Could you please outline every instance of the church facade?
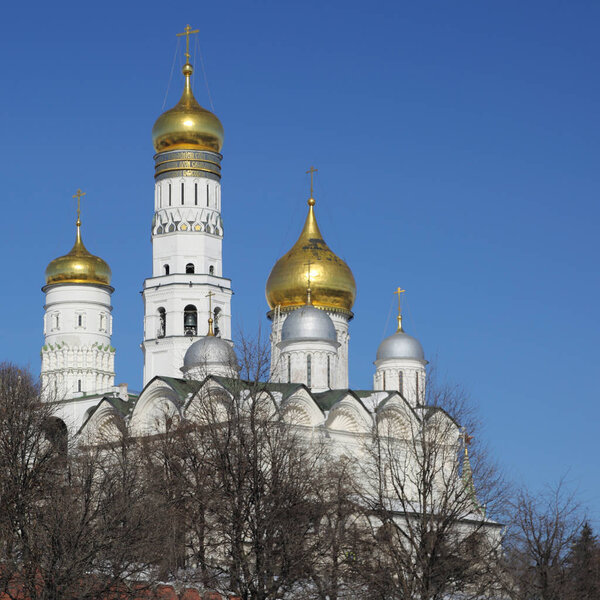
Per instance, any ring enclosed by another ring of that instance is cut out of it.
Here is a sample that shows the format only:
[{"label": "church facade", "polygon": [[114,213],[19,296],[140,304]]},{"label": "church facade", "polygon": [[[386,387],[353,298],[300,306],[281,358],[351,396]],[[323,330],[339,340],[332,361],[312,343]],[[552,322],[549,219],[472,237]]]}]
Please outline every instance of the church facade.
[{"label": "church facade", "polygon": [[[187,53],[183,71],[183,91],[179,103],[159,116],[152,130],[155,166],[154,214],[152,224],[152,269],[143,285],[144,325],[142,348],[144,356],[143,391],[133,395],[123,386],[115,386],[114,351],[112,344],[111,270],[107,263],[84,248],[78,203],[75,244],[69,253],[50,262],[46,270],[44,330],[41,381],[46,400],[53,402],[70,435],[91,434],[119,421],[140,433],[148,431],[162,410],[185,418],[193,399],[204,386],[228,391],[240,372],[232,336],[231,281],[224,272],[222,260],[223,226],[221,215],[221,166],[224,131],[218,117],[198,104],[191,89],[192,66]],[[327,430],[346,439],[348,434],[367,434],[387,414],[397,420],[420,419],[432,412],[425,407],[426,361],[420,342],[404,331],[399,310],[397,332],[383,341],[377,351],[372,390],[349,390],[348,353],[356,283],[350,267],[329,248],[318,226],[311,168],[311,190],[304,224],[294,245],[275,264],[266,283],[271,346],[270,375],[264,389],[280,409],[304,425]]]}]

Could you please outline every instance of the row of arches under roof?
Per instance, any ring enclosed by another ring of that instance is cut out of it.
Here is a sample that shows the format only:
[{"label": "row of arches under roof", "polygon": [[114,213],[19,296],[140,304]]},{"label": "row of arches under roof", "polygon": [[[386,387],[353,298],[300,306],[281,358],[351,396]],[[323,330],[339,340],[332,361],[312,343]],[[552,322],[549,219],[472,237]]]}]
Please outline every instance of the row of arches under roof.
[{"label": "row of arches under roof", "polygon": [[237,380],[209,376],[203,381],[185,381],[156,377],[145,388],[130,413],[124,417],[107,399],[99,404],[80,432],[86,440],[100,442],[116,441],[125,430],[135,437],[160,434],[182,423],[203,424],[223,422],[228,419],[232,409],[259,408],[265,418],[280,419],[292,425],[309,430],[319,430],[353,436],[358,440],[366,439],[376,431],[384,435],[410,441],[422,434],[425,426],[441,426],[448,435],[447,444],[458,443],[460,432],[458,425],[442,410],[426,407],[415,409],[400,394],[380,392],[369,399],[369,406],[350,390],[344,392],[327,408],[326,399],[314,395],[304,386],[300,385],[284,398],[281,393],[270,389],[268,385],[257,390]]}]

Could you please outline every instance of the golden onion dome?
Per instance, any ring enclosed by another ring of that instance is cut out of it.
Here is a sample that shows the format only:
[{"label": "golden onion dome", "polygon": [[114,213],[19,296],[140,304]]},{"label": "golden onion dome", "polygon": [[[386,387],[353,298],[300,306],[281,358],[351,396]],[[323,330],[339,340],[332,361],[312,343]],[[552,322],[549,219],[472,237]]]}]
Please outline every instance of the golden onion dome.
[{"label": "golden onion dome", "polygon": [[69,253],[51,261],[46,269],[45,276],[47,285],[62,283],[76,283],[110,285],[111,279],[111,270],[108,264],[102,259],[89,253],[82,242],[80,229],[81,223],[78,219],[75,244]]},{"label": "golden onion dome", "polygon": [[181,149],[193,149],[220,152],[224,138],[224,129],[216,115],[200,106],[193,95],[190,78],[193,71],[192,65],[187,61],[182,70],[185,77],[185,84],[183,93],[180,100],[174,107],[160,115],[153,126],[152,133],[153,142],[156,152]]},{"label": "golden onion dome", "polygon": [[346,263],[332,252],[325,242],[317,224],[314,212],[315,199],[311,197],[308,201],[309,207],[308,215],[299,238],[291,249],[277,261],[270,274],[266,286],[266,297],[271,310],[278,305],[283,308],[302,306],[306,304],[308,283],[310,285],[310,292],[313,305],[322,308],[350,312],[356,296],[356,285],[352,272]]}]

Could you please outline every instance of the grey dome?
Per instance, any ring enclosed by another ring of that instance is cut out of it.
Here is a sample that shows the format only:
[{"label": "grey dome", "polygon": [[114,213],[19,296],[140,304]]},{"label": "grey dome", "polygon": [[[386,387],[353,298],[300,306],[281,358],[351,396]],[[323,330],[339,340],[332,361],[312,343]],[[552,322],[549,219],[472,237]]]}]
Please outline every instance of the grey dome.
[{"label": "grey dome", "polygon": [[402,331],[398,331],[383,340],[379,346],[376,357],[377,361],[389,359],[410,359],[422,361],[425,360],[423,348],[418,340]]},{"label": "grey dome", "polygon": [[188,369],[196,366],[211,365],[215,364],[229,366],[233,368],[237,368],[237,358],[233,349],[229,343],[219,337],[209,336],[201,338],[193,343],[188,349],[184,357],[184,363],[183,368]]},{"label": "grey dome", "polygon": [[305,340],[326,341],[337,343],[337,336],[335,328],[331,319],[325,311],[318,309],[311,305],[304,305],[291,313],[285,320],[282,328],[281,341],[288,341]]}]

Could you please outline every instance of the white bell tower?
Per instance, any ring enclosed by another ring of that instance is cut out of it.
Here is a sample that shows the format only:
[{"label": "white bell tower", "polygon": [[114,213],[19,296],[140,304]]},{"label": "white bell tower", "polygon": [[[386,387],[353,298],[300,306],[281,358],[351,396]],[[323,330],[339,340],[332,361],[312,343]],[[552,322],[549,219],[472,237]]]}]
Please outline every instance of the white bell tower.
[{"label": "white bell tower", "polygon": [[[155,149],[155,179],[154,214],[151,233],[153,260],[151,277],[145,280],[143,289],[144,309],[144,385],[156,375],[180,377],[186,351],[195,340],[207,334],[205,323],[212,317],[216,336],[231,340],[231,281],[223,277],[222,253],[223,227],[221,216],[221,149],[224,135],[221,123],[215,115],[198,104],[193,95],[191,87],[192,66],[189,62],[189,35],[195,33],[188,25],[185,32],[187,43],[186,62],[183,68],[185,83],[183,94],[177,105],[160,116],[153,127],[153,141]],[[209,301],[209,292],[212,298],[212,308]]]},{"label": "white bell tower", "polygon": [[69,253],[50,262],[46,270],[46,285],[41,289],[45,293],[44,342],[41,353],[41,376],[42,392],[45,399],[51,401],[63,401],[67,399],[80,399],[111,391],[114,385],[115,372],[114,367],[115,349],[111,344],[112,322],[111,294],[114,290],[111,286],[111,269],[104,260],[89,253],[83,244],[81,235],[80,198],[86,194],[79,189],[74,197],[77,201],[76,241]]}]

